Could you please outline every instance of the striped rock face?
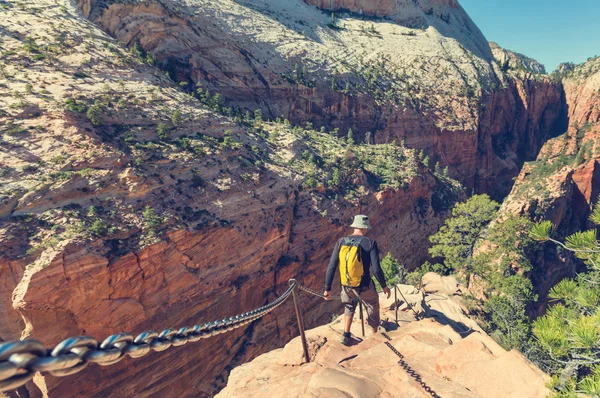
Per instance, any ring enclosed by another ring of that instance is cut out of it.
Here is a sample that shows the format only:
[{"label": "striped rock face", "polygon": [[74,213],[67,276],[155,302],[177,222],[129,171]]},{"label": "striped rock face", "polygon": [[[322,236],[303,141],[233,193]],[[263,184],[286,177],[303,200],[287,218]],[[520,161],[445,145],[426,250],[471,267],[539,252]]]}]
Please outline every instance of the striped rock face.
[{"label": "striped rock face", "polygon": [[[507,195],[523,162],[535,158],[545,139],[564,131],[567,111],[561,86],[546,76],[501,71],[486,39],[459,4],[454,1],[379,1],[328,1],[276,0],[217,1],[189,0],[184,8],[173,2],[146,2],[77,0],[87,18],[123,43],[137,43],[156,58],[179,82],[221,94],[226,105],[245,110],[260,109],[265,116],[273,119],[282,116],[297,124],[312,123],[315,127],[338,128],[340,137],[351,128],[363,142],[368,135],[377,143],[396,141],[425,152],[434,164],[439,161],[442,168],[448,166],[450,174],[470,190],[489,193],[497,200]],[[335,11],[333,26],[330,9]]]}]

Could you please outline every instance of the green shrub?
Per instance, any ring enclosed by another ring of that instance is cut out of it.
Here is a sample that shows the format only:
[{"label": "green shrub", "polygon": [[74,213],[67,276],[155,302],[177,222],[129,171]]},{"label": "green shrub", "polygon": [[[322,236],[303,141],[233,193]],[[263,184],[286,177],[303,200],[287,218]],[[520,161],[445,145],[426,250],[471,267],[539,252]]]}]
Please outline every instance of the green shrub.
[{"label": "green shrub", "polygon": [[78,101],[73,98],[68,98],[64,101],[65,107],[66,109],[72,112],[81,113],[83,113],[87,111],[87,107],[85,104]]},{"label": "green shrub", "polygon": [[486,195],[475,195],[463,203],[459,203],[452,210],[452,217],[448,219],[436,234],[429,238],[433,245],[428,252],[434,257],[439,257],[444,259],[444,264],[451,269],[464,272],[468,275],[472,272],[473,264],[473,251],[476,243],[483,235],[485,228],[493,219],[499,206],[497,202],[493,201]]},{"label": "green shrub", "polygon": [[5,126],[4,131],[7,135],[14,136],[18,136],[23,134],[27,132],[27,129],[23,128],[22,126],[17,124],[12,121],[9,121]]},{"label": "green shrub", "polygon": [[98,237],[102,237],[106,236],[109,230],[109,228],[107,224],[102,220],[98,219],[92,223],[89,230],[92,235]]},{"label": "green shrub", "polygon": [[[541,242],[552,242],[564,250],[572,253],[578,258],[584,261],[587,267],[587,272],[579,274],[575,279],[564,279],[550,290],[549,297],[553,305],[548,309],[546,314],[533,322],[533,333],[557,369],[553,386],[559,394],[565,391],[577,391],[584,396],[598,396],[600,383],[600,349],[600,293],[600,246],[596,239],[597,229],[595,228],[573,234],[566,239],[564,243],[552,238],[553,227],[549,220],[533,226],[530,237]],[[589,220],[596,225],[600,225],[600,206],[595,206]]]},{"label": "green shrub", "polygon": [[162,220],[154,209],[147,204],[143,212],[144,228],[145,228],[151,231],[155,231],[162,223]]},{"label": "green shrub", "polygon": [[98,104],[94,104],[87,110],[86,114],[88,118],[92,123],[94,126],[98,126],[102,125],[104,118],[104,113],[102,107]]},{"label": "green shrub", "polygon": [[182,123],[183,119],[182,114],[180,110],[175,110],[172,115],[171,118],[171,120],[174,126],[178,126]]},{"label": "green shrub", "polygon": [[169,128],[166,124],[162,123],[159,123],[157,127],[157,131],[158,137],[162,140],[164,140],[168,138],[169,134]]},{"label": "green shrub", "polygon": [[[395,258],[388,252],[385,257],[381,260],[380,265],[384,274],[386,280],[387,286],[392,286],[400,282],[399,271],[405,268],[398,262],[399,261]],[[377,291],[382,291],[381,286],[377,280],[374,276],[373,279]]]},{"label": "green shrub", "polygon": [[38,171],[39,169],[38,165],[28,164],[23,166],[22,165],[21,171],[25,173],[34,172]]}]

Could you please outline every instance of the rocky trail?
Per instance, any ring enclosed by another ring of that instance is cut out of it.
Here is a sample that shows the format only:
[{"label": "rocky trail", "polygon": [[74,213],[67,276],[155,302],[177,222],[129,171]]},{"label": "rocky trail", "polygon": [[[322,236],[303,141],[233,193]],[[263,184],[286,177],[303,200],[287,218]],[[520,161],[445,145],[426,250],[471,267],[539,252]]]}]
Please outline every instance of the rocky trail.
[{"label": "rocky trail", "polygon": [[[452,397],[470,398],[481,397],[524,398],[545,397],[549,392],[545,386],[550,378],[514,349],[508,352],[501,347],[469,318],[461,298],[462,287],[451,277],[444,277],[431,273],[425,275],[422,292],[409,285],[398,285],[406,301],[399,296],[399,323],[395,323],[394,297],[387,299],[380,294],[381,315],[388,332],[374,334],[366,326],[366,336],[362,339],[360,319],[357,312],[352,326],[353,342],[348,348],[339,342],[343,329],[341,317],[328,324],[306,332],[311,362],[304,364],[300,337],[295,338],[283,348],[269,352],[233,370],[226,388],[216,396],[222,398],[267,396],[274,397]],[[391,346],[403,356],[401,361]],[[413,310],[420,316],[418,321]]]}]

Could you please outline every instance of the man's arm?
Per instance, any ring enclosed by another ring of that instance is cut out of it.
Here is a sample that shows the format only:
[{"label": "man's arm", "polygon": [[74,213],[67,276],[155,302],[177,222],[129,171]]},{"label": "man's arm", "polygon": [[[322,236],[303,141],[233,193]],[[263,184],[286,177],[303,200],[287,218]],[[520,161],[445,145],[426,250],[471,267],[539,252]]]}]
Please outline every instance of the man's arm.
[{"label": "man's arm", "polygon": [[380,265],[379,258],[379,253],[377,243],[373,240],[373,245],[370,252],[371,266],[371,270],[373,274],[384,290],[388,286],[383,272]]},{"label": "man's arm", "polygon": [[326,274],[325,284],[324,291],[327,292],[331,291],[331,287],[335,273],[339,260],[340,244],[341,240],[336,243],[334,249],[329,262]]}]

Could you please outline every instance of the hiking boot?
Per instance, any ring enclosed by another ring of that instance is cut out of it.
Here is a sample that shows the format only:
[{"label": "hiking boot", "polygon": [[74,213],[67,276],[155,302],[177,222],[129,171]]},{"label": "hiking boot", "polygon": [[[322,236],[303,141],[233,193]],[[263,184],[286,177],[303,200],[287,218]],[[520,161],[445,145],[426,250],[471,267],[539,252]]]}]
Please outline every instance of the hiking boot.
[{"label": "hiking boot", "polygon": [[349,346],[350,345],[351,335],[350,333],[344,333],[340,342],[341,344],[345,346]]}]

